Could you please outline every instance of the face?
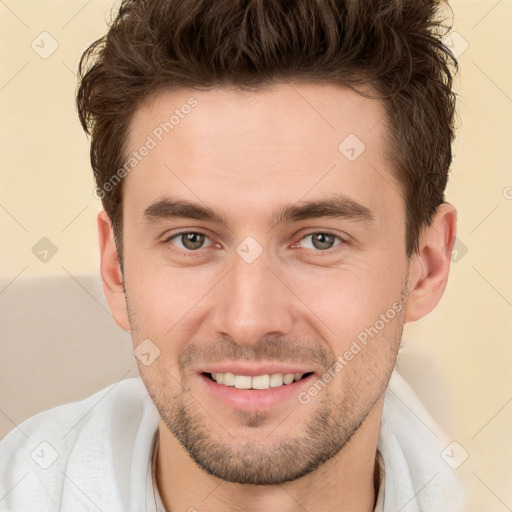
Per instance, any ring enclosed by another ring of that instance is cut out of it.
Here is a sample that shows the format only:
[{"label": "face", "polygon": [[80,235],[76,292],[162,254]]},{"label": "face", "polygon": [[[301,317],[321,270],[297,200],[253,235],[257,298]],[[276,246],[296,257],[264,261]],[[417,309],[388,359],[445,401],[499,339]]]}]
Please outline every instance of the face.
[{"label": "face", "polygon": [[289,481],[306,474],[340,452],[382,398],[396,360],[406,311],[408,263],[406,255],[404,201],[386,156],[384,112],[382,104],[337,85],[282,85],[252,93],[226,88],[204,91],[182,89],[160,93],[142,106],[133,118],[127,147],[140,155],[123,182],[124,279],[128,317],[135,350],[142,341],[152,363],[138,361],[140,374],[166,426],[204,471],[231,482],[261,484]]}]

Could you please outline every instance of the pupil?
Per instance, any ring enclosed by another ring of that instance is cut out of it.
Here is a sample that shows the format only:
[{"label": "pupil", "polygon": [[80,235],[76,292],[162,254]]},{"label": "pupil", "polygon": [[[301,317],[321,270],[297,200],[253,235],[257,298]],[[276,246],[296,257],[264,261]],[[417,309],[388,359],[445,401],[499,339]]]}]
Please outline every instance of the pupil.
[{"label": "pupil", "polygon": [[318,249],[327,249],[331,247],[332,246],[333,238],[331,235],[324,233],[320,233],[313,236],[313,245]]},{"label": "pupil", "polygon": [[201,247],[203,243],[204,237],[204,235],[197,233],[188,233],[182,236],[183,245],[189,249],[197,249]]}]

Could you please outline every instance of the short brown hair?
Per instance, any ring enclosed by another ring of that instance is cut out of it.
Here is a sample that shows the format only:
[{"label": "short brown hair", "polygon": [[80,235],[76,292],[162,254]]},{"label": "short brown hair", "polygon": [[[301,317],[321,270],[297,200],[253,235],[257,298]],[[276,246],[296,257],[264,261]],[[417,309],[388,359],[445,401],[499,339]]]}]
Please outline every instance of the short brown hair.
[{"label": "short brown hair", "polygon": [[[402,188],[406,210],[406,245],[409,258],[417,250],[421,230],[431,223],[432,216],[443,201],[452,157],[451,146],[454,136],[455,94],[452,90],[452,64],[457,70],[457,61],[441,40],[447,28],[440,16],[439,2],[433,0],[124,0],[106,35],[93,43],[82,55],[79,68],[80,81],[77,96],[78,113],[84,130],[91,136],[91,161],[97,186],[102,189],[126,160],[125,146],[132,114],[148,96],[170,87],[189,87],[205,90],[229,84],[253,91],[278,82],[336,83],[360,92],[369,88],[384,102],[388,129],[388,155]],[[102,203],[111,220],[122,269],[122,187],[121,183],[102,196]]]}]

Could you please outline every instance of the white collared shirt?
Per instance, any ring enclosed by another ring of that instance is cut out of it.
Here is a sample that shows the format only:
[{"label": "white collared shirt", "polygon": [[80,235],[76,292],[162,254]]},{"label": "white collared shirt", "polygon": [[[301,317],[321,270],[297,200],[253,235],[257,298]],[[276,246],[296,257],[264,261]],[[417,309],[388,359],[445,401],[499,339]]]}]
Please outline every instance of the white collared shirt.
[{"label": "white collared shirt", "polygon": [[[113,384],[83,400],[53,408],[30,418],[11,431],[0,443],[0,512],[80,512],[84,511],[123,512],[165,512],[153,475],[153,451],[157,437],[158,413],[140,378],[132,378]],[[451,469],[440,456],[448,441],[404,380],[394,371],[387,391],[378,443],[378,456],[381,480],[375,512],[460,512],[464,510],[464,490]]]}]

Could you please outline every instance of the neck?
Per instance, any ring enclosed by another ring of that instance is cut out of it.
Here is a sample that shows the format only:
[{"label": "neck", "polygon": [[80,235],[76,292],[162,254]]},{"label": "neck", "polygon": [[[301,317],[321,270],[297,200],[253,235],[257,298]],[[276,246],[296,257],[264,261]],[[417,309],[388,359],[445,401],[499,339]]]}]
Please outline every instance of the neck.
[{"label": "neck", "polygon": [[296,512],[299,508],[311,512],[370,512],[374,510],[379,484],[379,472],[376,460],[378,434],[382,412],[382,401],[378,401],[361,426],[342,450],[311,473],[294,481],[273,485],[244,485],[223,481],[208,474],[196,465],[186,451],[170,432],[164,423],[160,422],[156,481],[164,506],[168,512],[184,510],[207,512],[218,512],[228,510],[241,510],[248,512],[278,509],[282,512]]}]

